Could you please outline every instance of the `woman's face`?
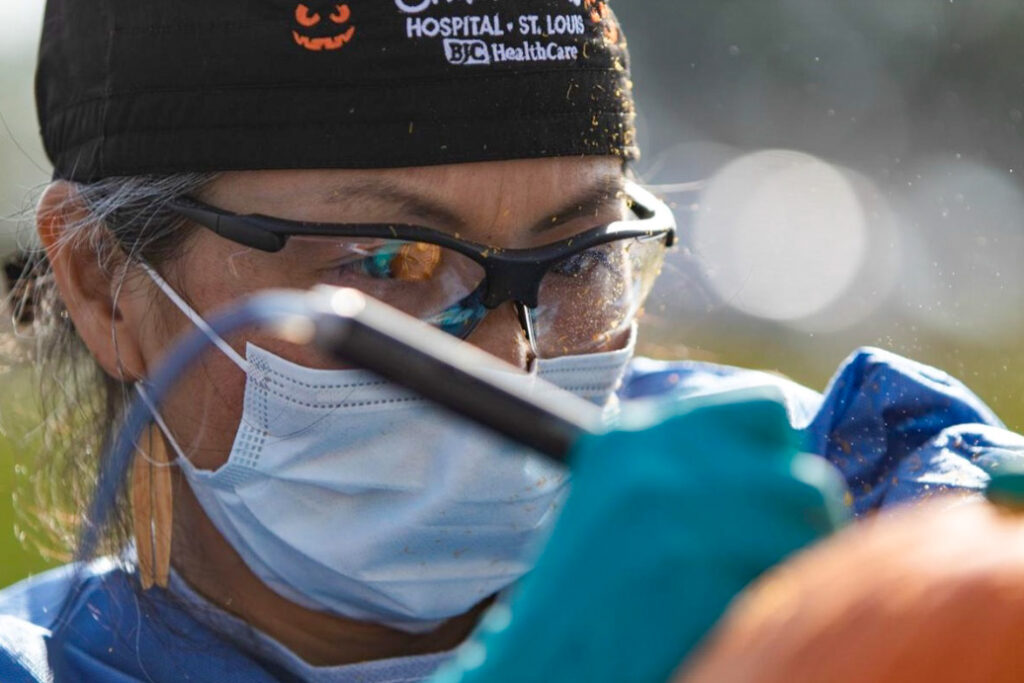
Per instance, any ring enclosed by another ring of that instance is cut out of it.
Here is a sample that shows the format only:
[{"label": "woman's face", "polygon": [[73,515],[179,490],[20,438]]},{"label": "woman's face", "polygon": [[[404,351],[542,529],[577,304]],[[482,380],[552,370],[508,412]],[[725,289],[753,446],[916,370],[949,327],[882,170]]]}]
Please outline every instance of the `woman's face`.
[{"label": "woman's face", "polygon": [[[613,158],[555,158],[371,171],[307,170],[240,172],[222,174],[200,198],[208,204],[235,212],[261,214],[288,219],[340,223],[405,223],[425,226],[489,246],[524,248],[549,243],[624,217],[622,162]],[[232,300],[267,288],[305,288],[338,280],[330,258],[320,258],[315,250],[286,248],[282,253],[268,253],[249,249],[200,228],[179,259],[162,267],[166,279],[204,317]],[[240,419],[245,383],[244,373],[220,352],[212,351],[182,381],[163,406],[164,418],[197,467],[212,469],[226,461]],[[146,282],[123,296],[122,315],[138,318],[119,327],[121,336],[136,333],[136,339],[118,339],[118,345],[135,344],[145,368],[154,369],[174,337],[193,326],[157,289]],[[506,304],[489,313],[467,341],[522,368],[528,362],[529,348],[511,304]],[[327,363],[312,350],[285,343],[255,328],[228,340],[244,356],[246,340],[300,364],[317,367]]]},{"label": "woman's face", "polygon": [[[224,173],[197,198],[225,210],[316,222],[418,224],[487,246],[523,248],[550,243],[625,217],[622,162],[614,158],[554,158],[377,171],[305,170]],[[288,645],[308,660],[327,664],[357,661],[338,649],[356,630],[360,660],[447,649],[464,639],[478,617],[478,609],[423,637],[399,633],[382,626],[358,624],[288,602],[262,583],[210,522],[182,475],[174,470],[172,564],[195,589]],[[140,380],[152,374],[177,336],[193,330],[193,324],[139,268],[125,281],[100,266],[89,241],[64,240],[64,226],[90,220],[85,208],[75,205],[72,185],[54,182],[42,197],[38,214],[39,233],[76,330],[104,370],[115,377]],[[267,288],[304,288],[337,281],[337,268],[310,249],[268,253],[245,248],[204,228],[195,229],[177,258],[157,265],[165,279],[202,317],[239,298]],[[241,420],[246,374],[220,351],[212,348],[183,376],[159,408],[170,431],[197,468],[214,470],[226,462]],[[488,313],[467,341],[522,368],[529,361],[529,348],[511,304],[505,304]],[[308,347],[286,343],[255,327],[226,339],[243,356],[247,341],[301,365],[323,367],[331,364]],[[574,299],[569,306],[589,310]],[[607,349],[621,341],[613,335]]]}]

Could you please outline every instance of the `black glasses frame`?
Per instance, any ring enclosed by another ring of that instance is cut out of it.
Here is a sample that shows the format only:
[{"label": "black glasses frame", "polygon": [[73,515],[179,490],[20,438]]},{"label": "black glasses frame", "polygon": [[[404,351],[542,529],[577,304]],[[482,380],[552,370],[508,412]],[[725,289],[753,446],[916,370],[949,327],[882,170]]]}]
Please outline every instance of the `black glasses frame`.
[{"label": "black glasses frame", "polygon": [[338,224],[287,220],[258,214],[238,214],[210,206],[188,197],[176,198],[166,203],[166,208],[238,244],[267,252],[279,252],[293,236],[320,237],[376,238],[430,243],[457,251],[479,264],[484,269],[486,290],[482,301],[489,310],[511,300],[530,308],[537,307],[541,280],[553,266],[564,259],[597,246],[622,239],[664,239],[667,248],[674,246],[677,239],[675,217],[666,205],[635,183],[626,183],[626,197],[637,220],[623,220],[595,227],[575,236],[538,247],[525,249],[502,249],[458,239],[447,233],[417,225],[369,223]]}]

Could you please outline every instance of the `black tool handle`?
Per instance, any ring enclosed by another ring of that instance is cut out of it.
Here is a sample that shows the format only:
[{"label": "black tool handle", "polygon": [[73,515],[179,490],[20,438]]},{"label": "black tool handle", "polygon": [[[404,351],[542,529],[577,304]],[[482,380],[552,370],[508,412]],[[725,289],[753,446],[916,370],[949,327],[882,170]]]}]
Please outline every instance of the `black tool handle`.
[{"label": "black tool handle", "polygon": [[569,393],[555,390],[526,391],[520,385],[504,383],[500,374],[485,370],[517,370],[475,347],[358,292],[350,289],[320,288],[328,302],[326,310],[316,319],[314,345],[340,361],[357,365],[410,389],[452,411],[562,463],[582,434],[601,430],[601,410],[596,406]]}]

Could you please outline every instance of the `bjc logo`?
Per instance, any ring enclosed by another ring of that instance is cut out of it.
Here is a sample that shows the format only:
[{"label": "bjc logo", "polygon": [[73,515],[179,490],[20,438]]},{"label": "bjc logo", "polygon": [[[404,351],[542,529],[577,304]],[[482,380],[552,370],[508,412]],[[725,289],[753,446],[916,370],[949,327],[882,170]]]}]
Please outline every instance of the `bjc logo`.
[{"label": "bjc logo", "polygon": [[491,63],[489,50],[486,43],[480,40],[445,39],[444,44],[445,54],[448,61],[454,65],[486,65]]}]

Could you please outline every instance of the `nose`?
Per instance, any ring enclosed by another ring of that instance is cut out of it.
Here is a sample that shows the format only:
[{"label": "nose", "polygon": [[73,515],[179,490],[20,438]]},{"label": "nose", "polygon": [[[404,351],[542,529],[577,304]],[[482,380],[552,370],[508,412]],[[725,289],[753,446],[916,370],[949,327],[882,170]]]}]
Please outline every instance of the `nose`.
[{"label": "nose", "polygon": [[527,369],[533,356],[530,345],[519,319],[515,306],[510,302],[506,302],[488,313],[472,333],[465,340],[495,356],[522,369]]}]

